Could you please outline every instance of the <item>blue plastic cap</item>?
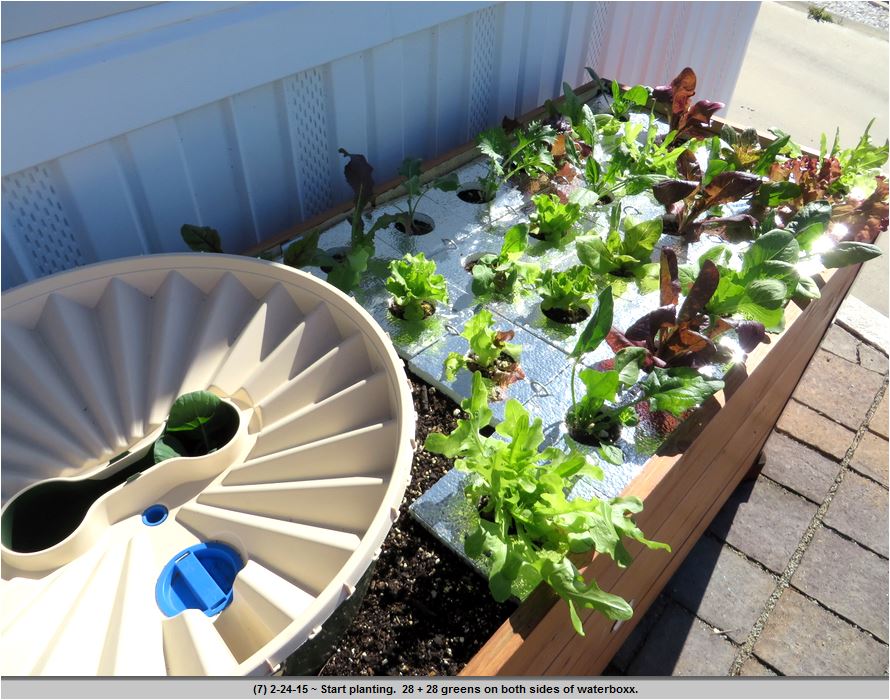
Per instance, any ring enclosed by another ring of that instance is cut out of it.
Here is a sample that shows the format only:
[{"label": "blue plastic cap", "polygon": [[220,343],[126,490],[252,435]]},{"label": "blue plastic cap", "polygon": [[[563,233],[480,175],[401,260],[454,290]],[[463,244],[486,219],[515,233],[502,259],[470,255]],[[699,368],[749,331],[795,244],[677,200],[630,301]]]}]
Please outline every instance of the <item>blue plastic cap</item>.
[{"label": "blue plastic cap", "polygon": [[175,555],[163,569],[156,586],[156,600],[161,611],[170,618],[186,609],[200,609],[208,616],[217,615],[233,601],[233,585],[237,574],[244,565],[238,553],[232,548],[221,543],[209,542],[192,546]]},{"label": "blue plastic cap", "polygon": [[168,515],[168,510],[163,504],[155,504],[149,507],[142,513],[142,522],[148,526],[156,526],[164,522]]}]

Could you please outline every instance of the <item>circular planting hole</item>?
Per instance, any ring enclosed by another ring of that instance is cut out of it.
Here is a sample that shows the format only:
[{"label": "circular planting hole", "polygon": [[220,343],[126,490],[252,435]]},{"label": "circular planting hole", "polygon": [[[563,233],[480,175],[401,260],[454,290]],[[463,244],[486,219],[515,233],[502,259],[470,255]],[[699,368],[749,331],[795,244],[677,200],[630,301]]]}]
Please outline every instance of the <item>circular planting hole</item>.
[{"label": "circular planting hole", "polygon": [[142,522],[148,526],[155,526],[159,525],[165,521],[168,515],[168,510],[163,504],[155,504],[149,507],[142,513]]},{"label": "circular planting hole", "polygon": [[597,447],[603,444],[615,444],[620,437],[622,425],[616,416],[599,411],[588,426],[578,426],[576,421],[572,420],[572,416],[568,414],[565,420],[569,436],[577,442],[589,446]]},{"label": "circular planting hole", "polygon": [[[435,224],[432,218],[423,214],[415,214],[412,223],[412,229],[409,234],[414,236],[426,235],[434,230]],[[395,223],[395,228],[402,233],[407,233],[406,228],[403,222],[400,221]]]},{"label": "circular planting hole", "polygon": [[[405,312],[404,308],[398,305],[392,300],[389,305],[389,309],[393,316],[401,320],[405,320]],[[426,300],[424,300],[420,303],[424,313],[423,319],[429,318],[431,316],[435,313],[436,307],[434,303]]]},{"label": "circular planting hole", "polygon": [[473,269],[483,256],[490,255],[495,255],[494,253],[486,252],[477,252],[479,253],[474,253],[466,257],[462,262],[462,266],[466,272],[472,275]]},{"label": "circular planting hole", "polygon": [[483,189],[477,180],[458,190],[457,194],[458,198],[465,202],[473,204],[483,204],[492,201],[495,197],[495,192],[488,193]]},{"label": "circular planting hole", "polygon": [[608,194],[599,197],[596,203],[598,205],[608,205],[612,204],[614,200],[612,196]]},{"label": "circular planting hole", "polygon": [[580,323],[589,317],[590,313],[589,309],[582,307],[571,309],[554,308],[542,309],[542,313],[549,319],[557,323],[570,325]]},{"label": "circular planting hole", "polygon": [[[328,252],[334,260],[338,263],[342,262],[346,259],[346,255],[350,248],[343,247],[339,247]],[[332,271],[333,267],[329,265],[322,265],[320,268],[323,273],[328,274]]]}]

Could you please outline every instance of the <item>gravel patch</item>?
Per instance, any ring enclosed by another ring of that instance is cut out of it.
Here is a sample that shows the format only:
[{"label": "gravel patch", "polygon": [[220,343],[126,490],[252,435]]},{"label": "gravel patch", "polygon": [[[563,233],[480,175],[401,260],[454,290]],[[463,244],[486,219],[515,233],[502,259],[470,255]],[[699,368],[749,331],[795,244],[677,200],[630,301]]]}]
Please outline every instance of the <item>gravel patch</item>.
[{"label": "gravel patch", "polygon": [[886,3],[879,3],[862,0],[847,0],[845,1],[833,1],[825,3],[813,3],[817,6],[823,7],[833,16],[867,25],[877,29],[888,30],[888,7]]}]

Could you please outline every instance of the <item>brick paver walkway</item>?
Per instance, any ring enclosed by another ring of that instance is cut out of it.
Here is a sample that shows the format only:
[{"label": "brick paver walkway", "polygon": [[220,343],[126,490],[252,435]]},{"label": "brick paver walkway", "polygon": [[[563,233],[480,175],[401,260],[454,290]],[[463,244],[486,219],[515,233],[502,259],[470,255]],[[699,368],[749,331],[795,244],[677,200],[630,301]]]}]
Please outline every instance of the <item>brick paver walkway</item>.
[{"label": "brick paver walkway", "polygon": [[606,674],[718,676],[734,675],[843,676],[880,676],[888,674],[888,356],[837,325],[831,326],[764,449],[760,475],[741,484],[609,666]]}]

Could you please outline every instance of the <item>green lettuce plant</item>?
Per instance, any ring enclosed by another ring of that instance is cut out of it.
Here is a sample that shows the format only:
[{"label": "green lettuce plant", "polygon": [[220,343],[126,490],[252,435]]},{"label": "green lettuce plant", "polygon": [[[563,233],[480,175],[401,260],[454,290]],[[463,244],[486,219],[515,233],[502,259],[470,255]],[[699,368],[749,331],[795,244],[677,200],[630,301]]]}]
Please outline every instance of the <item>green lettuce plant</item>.
[{"label": "green lettuce plant", "polygon": [[495,127],[482,132],[477,138],[478,148],[489,160],[489,175],[492,182],[505,183],[521,175],[533,179],[541,175],[551,173],[556,170],[550,148],[556,137],[554,129],[539,122],[531,122],[524,128],[519,128],[508,135],[503,127]]},{"label": "green lettuce plant", "polygon": [[615,203],[610,210],[609,231],[605,238],[595,235],[586,235],[576,239],[576,250],[579,260],[596,275],[610,275],[615,277],[635,279],[645,290],[653,285],[659,265],[651,262],[653,250],[662,234],[664,221],[660,218],[637,222],[631,218],[621,218],[621,206]]},{"label": "green lettuce plant", "polygon": [[389,263],[390,274],[385,283],[385,287],[393,296],[392,308],[394,315],[408,321],[419,321],[435,313],[435,301],[447,302],[448,298],[444,276],[435,273],[436,266],[434,261],[427,260],[423,252],[416,255],[406,254],[401,260],[394,260]]},{"label": "green lettuce plant", "polygon": [[525,375],[519,364],[521,355],[521,346],[510,342],[516,333],[511,330],[498,332],[493,325],[493,317],[490,311],[482,309],[466,322],[460,335],[468,341],[470,351],[465,355],[455,352],[450,352],[444,363],[445,376],[448,381],[453,381],[459,369],[466,368],[474,372],[481,372],[491,386],[493,397],[499,398],[503,389],[517,381],[523,379]]},{"label": "green lettuce plant", "polygon": [[560,245],[564,239],[570,235],[574,226],[581,217],[582,213],[580,204],[571,201],[563,203],[557,195],[551,194],[538,194],[531,199],[536,207],[530,218],[530,235],[544,240],[554,245]]},{"label": "green lettuce plant", "polygon": [[533,285],[540,273],[540,266],[534,263],[523,262],[519,260],[526,249],[528,241],[528,225],[520,224],[512,227],[505,232],[503,244],[498,254],[484,254],[472,264],[472,292],[478,296],[490,294],[510,299],[523,289]]},{"label": "green lettuce plant", "polygon": [[642,510],[644,504],[636,497],[567,500],[566,494],[574,482],[584,474],[600,480],[603,472],[575,451],[566,453],[556,448],[541,449],[544,438],[541,418],[532,419],[519,402],[510,399],[505,406],[505,419],[495,428],[500,438],[487,438],[479,433],[491,421],[487,390],[480,374],[475,372],[470,397],[461,404],[467,415],[450,435],[431,433],[424,444],[426,450],[455,459],[455,467],[472,475],[465,488],[465,496],[472,505],[479,508],[480,518],[463,543],[468,556],[487,561],[490,593],[499,602],[507,600],[520,580],[529,588],[543,582],[550,586],[568,605],[572,625],[579,635],[585,634],[579,610],[592,609],[614,620],[630,619],[634,611],[622,597],[601,590],[595,581],[585,581],[570,555],[593,550],[608,555],[623,569],[633,561],[621,539],[630,538],[649,548],[670,550],[669,545],[648,540],[632,518]]},{"label": "green lettuce plant", "polygon": [[541,308],[545,315],[556,321],[566,323],[575,323],[584,319],[589,313],[591,301],[596,290],[596,281],[590,269],[583,265],[576,265],[563,271],[545,270],[538,282],[537,290],[542,299]]}]

